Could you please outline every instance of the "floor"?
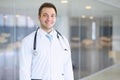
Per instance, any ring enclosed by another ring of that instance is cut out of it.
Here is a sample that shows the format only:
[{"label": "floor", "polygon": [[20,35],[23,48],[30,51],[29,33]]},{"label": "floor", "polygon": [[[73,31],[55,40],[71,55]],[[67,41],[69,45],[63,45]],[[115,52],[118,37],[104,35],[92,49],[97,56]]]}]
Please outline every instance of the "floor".
[{"label": "floor", "polygon": [[120,63],[116,64],[110,67],[99,72],[89,76],[82,79],[78,79],[81,80],[120,80]]}]

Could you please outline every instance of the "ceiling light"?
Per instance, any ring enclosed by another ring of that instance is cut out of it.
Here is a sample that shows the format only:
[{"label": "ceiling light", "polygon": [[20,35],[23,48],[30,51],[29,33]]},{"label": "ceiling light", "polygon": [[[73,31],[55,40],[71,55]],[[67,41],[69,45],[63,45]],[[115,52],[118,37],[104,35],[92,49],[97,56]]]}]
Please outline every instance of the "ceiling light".
[{"label": "ceiling light", "polygon": [[61,0],[61,3],[68,3],[68,0]]},{"label": "ceiling light", "polygon": [[86,6],[85,9],[87,10],[89,10],[93,7],[89,6]]},{"label": "ceiling light", "polygon": [[85,16],[84,14],[82,17],[83,19],[87,17]]},{"label": "ceiling light", "polygon": [[91,16],[88,18],[92,19],[95,17]]}]

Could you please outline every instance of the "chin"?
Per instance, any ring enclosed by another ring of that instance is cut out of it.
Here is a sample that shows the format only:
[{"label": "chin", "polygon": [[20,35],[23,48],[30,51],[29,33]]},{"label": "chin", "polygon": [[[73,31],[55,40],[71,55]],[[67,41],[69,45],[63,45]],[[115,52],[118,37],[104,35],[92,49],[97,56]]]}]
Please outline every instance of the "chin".
[{"label": "chin", "polygon": [[52,29],[50,28],[54,28],[51,26],[47,26],[47,28]]}]

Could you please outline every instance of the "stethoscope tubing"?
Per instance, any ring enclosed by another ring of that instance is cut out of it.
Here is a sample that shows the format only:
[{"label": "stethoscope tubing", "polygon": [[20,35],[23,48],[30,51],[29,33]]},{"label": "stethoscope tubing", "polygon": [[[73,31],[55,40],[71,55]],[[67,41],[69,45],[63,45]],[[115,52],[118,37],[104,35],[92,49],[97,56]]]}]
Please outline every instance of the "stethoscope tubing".
[{"label": "stethoscope tubing", "polygon": [[39,26],[36,30],[34,38],[33,46],[33,50],[37,50],[36,49],[37,40],[36,42],[37,37],[37,33],[39,28]]},{"label": "stethoscope tubing", "polygon": [[[57,35],[57,37],[60,43],[62,48],[66,51],[69,49],[63,47],[62,42],[60,38],[61,37],[64,41],[64,42],[67,47],[67,44],[64,39],[60,32],[59,33],[56,29]],[[33,45],[33,50],[35,54],[37,53],[36,49],[37,45],[36,46],[37,42],[37,34],[39,27],[38,27],[35,32],[34,40]],[[59,38],[59,36],[60,36],[60,37]]]}]

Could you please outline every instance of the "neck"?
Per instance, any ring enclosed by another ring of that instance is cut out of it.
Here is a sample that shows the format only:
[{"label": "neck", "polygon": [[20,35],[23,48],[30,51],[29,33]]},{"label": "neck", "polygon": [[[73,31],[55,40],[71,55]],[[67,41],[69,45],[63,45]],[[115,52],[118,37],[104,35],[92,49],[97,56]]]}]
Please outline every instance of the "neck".
[{"label": "neck", "polygon": [[52,29],[40,28],[47,33],[49,33],[53,30]]}]

